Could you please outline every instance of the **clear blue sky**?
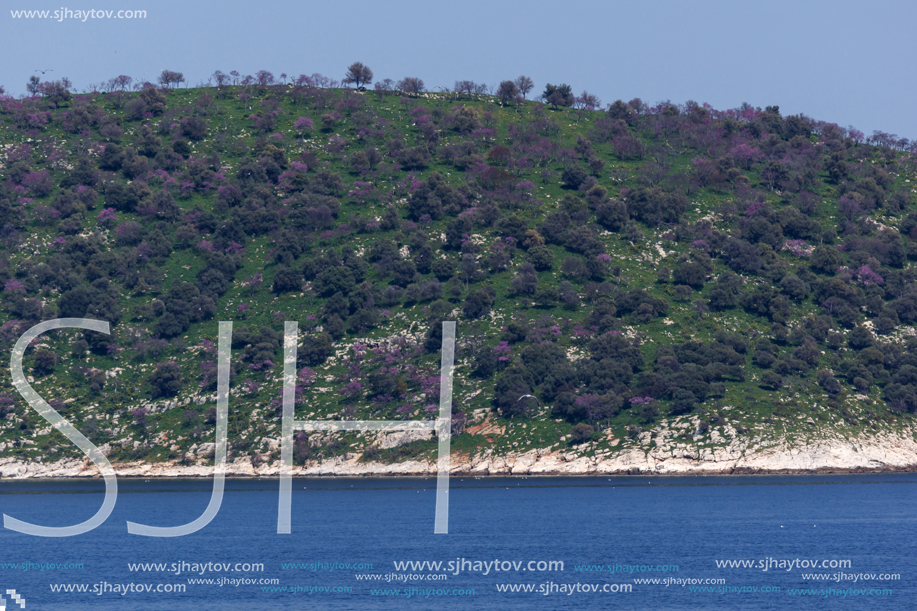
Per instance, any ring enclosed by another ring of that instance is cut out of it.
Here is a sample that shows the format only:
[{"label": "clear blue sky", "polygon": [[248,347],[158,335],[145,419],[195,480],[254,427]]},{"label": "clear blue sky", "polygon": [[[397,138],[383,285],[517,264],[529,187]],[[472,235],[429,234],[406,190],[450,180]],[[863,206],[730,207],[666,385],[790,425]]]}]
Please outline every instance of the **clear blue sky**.
[{"label": "clear blue sky", "polygon": [[[340,80],[350,62],[361,61],[373,68],[376,79],[419,76],[430,89],[462,78],[491,84],[526,73],[535,81],[537,95],[547,82],[570,84],[577,93],[587,90],[607,102],[638,97],[651,104],[662,100],[707,102],[718,108],[732,108],[745,101],[755,106],[779,105],[783,114],[804,113],[814,118],[854,126],[868,134],[877,129],[917,140],[917,83],[913,66],[917,53],[917,3],[905,0],[877,2],[773,0],[766,2],[703,1],[499,1],[466,0],[462,2],[366,1],[235,1],[68,0],[57,4],[27,0],[4,0],[0,22],[0,83],[13,95],[23,95],[27,79],[37,69],[54,69],[44,77],[70,77],[77,91],[120,74],[153,81],[163,68],[183,72],[190,86],[206,80],[216,69],[252,74],[262,68],[277,74],[321,73]],[[95,19],[63,21],[13,18],[10,10],[60,9],[147,10],[146,20]]]}]

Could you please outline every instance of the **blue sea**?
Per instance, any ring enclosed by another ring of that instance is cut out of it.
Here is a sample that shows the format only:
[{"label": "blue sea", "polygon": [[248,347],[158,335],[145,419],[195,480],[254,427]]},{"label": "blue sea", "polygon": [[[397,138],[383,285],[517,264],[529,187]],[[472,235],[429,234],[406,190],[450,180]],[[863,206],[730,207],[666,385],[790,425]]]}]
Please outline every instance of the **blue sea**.
[{"label": "blue sea", "polygon": [[[105,523],[87,534],[66,538],[40,538],[0,529],[0,592],[8,609],[157,609],[202,611],[236,609],[513,609],[756,610],[791,609],[911,610],[917,607],[917,474],[853,474],[806,476],[515,478],[451,478],[449,534],[434,534],[435,478],[293,479],[292,535],[277,535],[278,487],[277,479],[228,479],[221,509],[212,522],[197,533],[177,538],[150,538],[127,534],[126,521],[157,526],[177,526],[195,520],[209,503],[211,480],[120,480],[116,509]],[[0,513],[44,526],[67,526],[90,518],[101,505],[104,487],[100,481],[47,480],[41,481],[0,481]]]}]

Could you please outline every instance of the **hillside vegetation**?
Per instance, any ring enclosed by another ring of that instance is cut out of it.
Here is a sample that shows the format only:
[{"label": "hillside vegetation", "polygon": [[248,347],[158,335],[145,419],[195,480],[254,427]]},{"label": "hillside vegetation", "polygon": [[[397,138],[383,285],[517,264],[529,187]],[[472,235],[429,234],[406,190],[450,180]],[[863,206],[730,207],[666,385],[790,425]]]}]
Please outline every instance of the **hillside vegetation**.
[{"label": "hillside vegetation", "polygon": [[[312,78],[278,86],[250,79],[246,85],[72,94],[63,87],[44,86],[27,99],[0,98],[0,270],[3,354],[33,324],[61,316],[108,320],[112,335],[63,329],[45,334],[26,353],[25,368],[39,394],[97,445],[109,444],[111,461],[207,461],[202,445],[214,439],[217,321],[234,320],[229,440],[230,460],[249,456],[257,465],[278,460],[283,322],[299,321],[297,419],[427,419],[437,412],[441,321],[457,320],[453,447],[458,451],[506,453],[546,447],[605,454],[642,441],[666,420],[689,417],[696,427],[682,436],[705,443],[730,435],[788,435],[839,432],[849,437],[911,426],[917,406],[917,208],[914,145],[880,132],[871,137],[803,116],[782,116],[777,107],[716,110],[706,105],[615,101],[605,109],[550,84],[543,102],[475,93],[474,86],[447,93],[333,89]],[[80,453],[43,421],[13,389],[6,365],[0,375],[1,455],[48,462]],[[297,464],[353,452],[381,461],[434,456],[434,440],[381,449],[361,434],[296,434]]]}]

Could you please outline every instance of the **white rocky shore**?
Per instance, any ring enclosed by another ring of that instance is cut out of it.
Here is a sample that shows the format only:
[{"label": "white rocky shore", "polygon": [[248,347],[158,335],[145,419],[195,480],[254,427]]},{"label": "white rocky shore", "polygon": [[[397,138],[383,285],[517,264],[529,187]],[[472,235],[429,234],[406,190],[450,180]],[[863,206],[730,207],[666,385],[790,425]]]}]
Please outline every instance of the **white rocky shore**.
[{"label": "white rocky shore", "polygon": [[[587,476],[632,474],[678,475],[823,473],[917,471],[917,441],[912,434],[882,433],[868,438],[850,439],[841,438],[813,440],[804,445],[781,442],[769,443],[740,437],[723,447],[692,449],[685,444],[664,443],[658,447],[653,439],[636,440],[635,447],[606,451],[605,455],[583,455],[584,448],[558,450],[542,449],[500,456],[487,451],[475,456],[452,452],[450,471],[453,476],[547,476],[578,475]],[[436,461],[409,461],[392,464],[360,461],[361,454],[352,453],[329,460],[294,467],[294,476],[358,477],[363,476],[431,476],[437,473]],[[71,459],[47,464],[18,462],[15,458],[0,458],[0,479],[99,477],[99,471],[92,462]],[[162,463],[117,463],[113,465],[118,477],[211,477],[214,469],[211,461],[199,460],[192,464]],[[228,476],[247,477],[276,476],[279,472],[279,461],[266,461],[255,467],[249,457],[241,457],[228,464],[226,472]]]}]

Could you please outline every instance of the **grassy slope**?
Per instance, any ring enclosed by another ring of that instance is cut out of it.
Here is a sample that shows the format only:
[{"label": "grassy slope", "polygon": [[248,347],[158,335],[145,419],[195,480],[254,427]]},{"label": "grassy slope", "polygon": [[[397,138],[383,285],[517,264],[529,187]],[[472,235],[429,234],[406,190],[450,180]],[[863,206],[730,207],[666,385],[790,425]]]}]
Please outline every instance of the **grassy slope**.
[{"label": "grassy slope", "polygon": [[[213,426],[186,421],[185,410],[195,410],[201,418],[213,404],[212,391],[200,391],[201,340],[216,341],[217,320],[232,320],[241,325],[282,327],[282,320],[298,320],[302,331],[320,323],[322,299],[312,292],[275,294],[269,290],[277,264],[271,259],[272,235],[260,235],[247,241],[243,265],[211,320],[195,324],[155,358],[138,358],[130,347],[153,326],[138,310],[177,279],[192,281],[206,262],[194,248],[178,249],[162,263],[163,289],[119,291],[123,317],[113,334],[125,351],[113,356],[88,355],[79,360],[68,353],[76,332],[56,332],[42,341],[63,357],[55,373],[36,380],[35,387],[46,399],[57,398],[68,401],[63,413],[81,428],[95,418],[89,437],[97,444],[113,443],[112,459],[176,460],[189,446],[213,439]],[[725,413],[730,426],[743,425],[752,436],[773,435],[802,440],[831,430],[853,438],[883,428],[911,427],[912,417],[887,410],[876,387],[864,398],[845,384],[842,394],[832,397],[815,384],[813,372],[774,393],[757,385],[763,370],[753,365],[748,351],[745,382],[728,382],[725,396],[709,399],[694,410],[694,417]],[[695,339],[706,342],[721,328],[747,336],[753,330],[769,335],[772,321],[737,308],[700,316],[691,306],[698,294],[683,302],[675,298],[673,283],[656,283],[657,267],[674,264],[691,246],[662,238],[667,228],[640,226],[647,239],[636,243],[607,232],[603,240],[621,274],[608,280],[620,289],[644,288],[671,304],[667,315],[643,324],[626,317],[620,323],[627,334],[642,339],[641,351],[650,364],[658,345]],[[488,349],[499,341],[503,324],[521,312],[536,326],[560,323],[563,333],[555,341],[577,356],[587,357],[586,341],[571,332],[590,310],[589,302],[574,311],[528,304],[509,290],[513,267],[525,259],[518,250],[509,271],[488,275],[481,283],[495,288],[498,297],[491,316],[476,320],[458,316],[459,342],[471,337]],[[267,450],[263,439],[279,437],[279,420],[272,405],[280,389],[280,365],[267,373],[246,371],[242,364],[230,405],[230,438],[235,456]],[[362,178],[350,172],[343,158],[363,146],[346,117],[333,131],[316,130],[309,138],[299,138],[292,124],[298,116],[311,116],[318,127],[322,111],[295,106],[286,96],[275,132],[286,136],[277,144],[291,161],[308,152],[346,181],[372,180],[383,193],[409,173]],[[199,157],[217,149],[228,177],[257,142],[249,115],[256,111],[261,93],[242,103],[232,93],[227,99],[216,99],[207,113],[209,136],[192,147]],[[399,401],[376,405],[366,400],[344,401],[339,392],[344,358],[356,336],[349,334],[335,344],[336,357],[315,369],[319,375],[297,417],[332,418],[351,405],[350,418],[394,418]],[[556,419],[546,409],[530,420],[494,418],[507,432],[490,438],[462,434],[454,438],[454,448],[465,451],[491,447],[498,453],[565,445],[573,423]],[[13,414],[0,428],[0,441],[8,445],[2,453],[46,461],[74,455],[75,449],[33,417],[27,426],[19,426],[27,408],[18,396]],[[34,167],[41,168],[40,150],[56,140],[72,163],[90,142],[105,141],[94,128],[88,137],[64,132],[56,122],[38,133],[13,128],[12,117],[3,114],[5,147],[29,141],[36,148]],[[405,104],[396,97],[378,98],[366,93],[364,111],[401,129],[411,147],[422,139],[411,126],[409,104],[448,112],[460,102],[431,94]],[[472,376],[470,351],[461,350],[456,371],[454,405],[468,414],[492,410],[493,382]],[[522,171],[518,178],[534,182],[534,196],[514,211],[535,228],[567,193],[560,184],[561,163],[553,162],[554,177],[545,184],[535,171]],[[412,332],[420,341],[428,325],[422,303],[387,306],[391,316],[360,337],[375,339]],[[614,198],[625,185],[633,186],[641,160],[621,161],[607,144],[595,145],[596,155],[607,162],[599,181]],[[31,224],[20,247],[6,252],[13,271],[24,258],[43,259],[53,250],[57,227]],[[186,384],[176,398],[152,400],[147,379],[156,362],[168,359],[179,363]],[[492,112],[499,141],[506,137],[508,123],[530,121],[535,103],[503,107],[490,98],[461,101],[479,112]],[[568,110],[547,113],[561,125],[560,142],[571,149],[580,135],[587,137],[600,113]],[[582,449],[590,454],[616,448],[631,426],[645,427],[635,409],[624,409],[610,423],[608,433]],[[691,204],[681,219],[689,224],[712,216],[734,194],[704,189],[691,194]],[[317,237],[312,251],[349,244],[359,252],[390,231]],[[343,196],[337,222],[383,215],[386,202],[364,203]],[[313,456],[328,456],[362,448],[357,435],[344,435],[339,443],[314,440]],[[99,393],[92,393],[79,366],[122,371]],[[822,200],[817,218],[826,227],[832,226],[833,187],[821,177],[816,193]],[[414,173],[418,179],[438,170],[456,187],[466,179],[463,172],[434,158],[428,169]],[[140,406],[174,401],[189,405],[148,414],[146,429],[136,424],[132,412]],[[203,93],[189,88],[168,94],[168,109],[191,108]],[[378,454],[394,460],[412,455],[432,455],[434,444],[423,442]],[[215,206],[213,192],[175,198],[182,211]],[[539,284],[557,285],[563,278],[558,265],[569,252],[553,244],[555,270],[539,273]],[[415,356],[410,360],[430,376],[437,375],[438,354]],[[670,158],[671,172],[688,172],[694,150]],[[426,417],[417,386],[409,388],[413,418]],[[83,228],[109,238],[111,231],[96,224],[97,211],[88,213]],[[121,145],[130,145],[139,135],[139,122],[126,122]],[[810,300],[795,307],[790,323],[818,310]],[[339,153],[326,150],[331,135],[341,135],[347,142]],[[848,347],[825,354],[818,368],[832,366]],[[252,291],[241,280],[263,272],[264,285]],[[913,171],[894,176],[896,188],[917,181]],[[256,380],[261,388],[253,393],[242,392],[239,381]],[[899,220],[878,210],[873,218],[892,227]],[[493,228],[475,227],[475,236],[493,242]],[[367,280],[383,286],[390,280],[370,268]],[[449,217],[428,226],[428,236],[444,230]],[[766,192],[769,203],[778,208],[786,204],[776,192]],[[122,116],[99,95],[95,99],[109,114]],[[46,289],[41,296],[52,305],[60,294]],[[794,267],[801,262],[785,251],[778,254]],[[459,139],[458,134],[444,133],[440,146]],[[49,205],[55,193],[25,206]],[[714,259],[715,275],[729,268],[719,259]],[[466,287],[451,302],[460,310]],[[9,374],[4,370],[0,384],[11,389]],[[755,171],[747,171],[752,186],[759,183]],[[134,218],[150,225],[135,215],[119,213],[119,220]],[[25,446],[13,447],[13,440],[25,438]],[[66,171],[52,169],[56,182]],[[583,297],[586,283],[574,282]],[[403,246],[406,232],[394,237]],[[457,262],[460,254],[443,253]]]}]

